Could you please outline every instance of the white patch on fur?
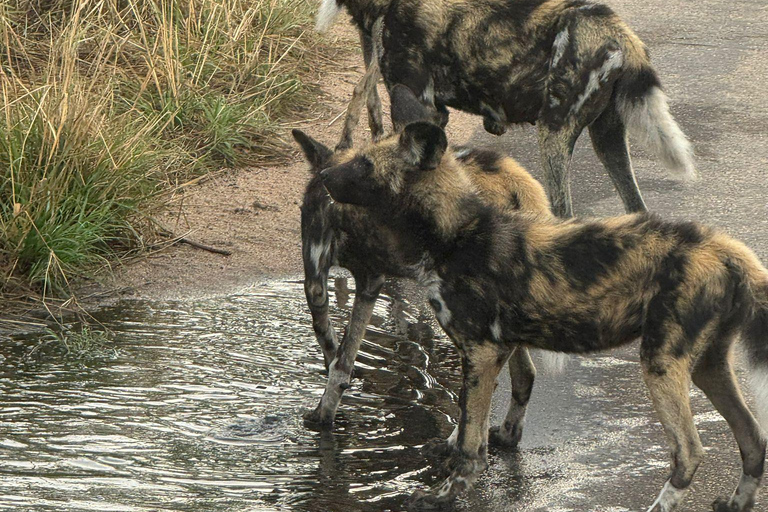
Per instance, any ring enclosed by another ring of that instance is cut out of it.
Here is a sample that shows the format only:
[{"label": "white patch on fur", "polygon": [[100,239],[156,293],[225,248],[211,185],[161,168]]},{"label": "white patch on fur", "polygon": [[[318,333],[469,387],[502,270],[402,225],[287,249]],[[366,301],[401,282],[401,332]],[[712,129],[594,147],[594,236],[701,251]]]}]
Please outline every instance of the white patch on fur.
[{"label": "white patch on fur", "polygon": [[755,396],[756,416],[763,430],[763,436],[768,438],[768,369],[761,367],[755,367],[751,364],[750,373],[750,385]]},{"label": "white patch on fur", "polygon": [[432,285],[428,288],[427,293],[430,302],[436,302],[439,306],[439,310],[435,307],[437,320],[443,328],[446,328],[450,323],[452,316],[451,312],[448,308],[440,293],[440,283],[438,279],[438,283]]},{"label": "white patch on fur", "polygon": [[611,71],[622,67],[624,62],[623,54],[620,49],[615,51],[609,52],[608,56],[600,68],[591,71],[587,85],[583,93],[578,98],[571,111],[575,113],[581,110],[586,101],[596,92],[598,91],[602,83],[606,81]]},{"label": "white patch on fur", "polygon": [[556,37],[553,46],[554,54],[553,54],[551,67],[555,67],[563,56],[570,39],[569,30],[568,28],[564,28]]},{"label": "white patch on fur", "polygon": [[660,506],[660,512],[668,512],[674,510],[679,503],[681,502],[687,491],[687,489],[677,489],[668,481],[667,481],[657,499],[648,510],[648,512],[654,512],[655,506]]},{"label": "white patch on fur", "polygon": [[320,259],[326,256],[331,246],[327,243],[319,243],[317,244],[312,244],[310,248],[310,257],[312,262],[316,269],[320,269]]},{"label": "white patch on fur", "polygon": [[444,328],[448,325],[452,317],[452,315],[440,293],[440,289],[442,281],[435,271],[431,270],[429,271],[425,270],[429,265],[431,258],[425,253],[420,263],[415,266],[415,276],[420,285],[427,288],[427,296],[430,302],[436,302],[440,308],[439,312],[436,309],[436,316],[441,326]]},{"label": "white patch on fur", "polygon": [[332,25],[342,10],[341,6],[337,2],[337,0],[323,0],[316,17],[315,31],[324,32]]},{"label": "white patch on fur", "polygon": [[666,95],[659,87],[653,87],[640,101],[621,101],[619,107],[621,116],[631,136],[636,139],[654,153],[671,173],[682,180],[694,180],[698,174],[695,166],[692,146],[670,113]]},{"label": "white patch on fur", "polygon": [[427,84],[427,85],[421,95],[421,99],[426,102],[430,104],[434,105],[435,96],[434,83],[433,78],[432,80],[431,76]]},{"label": "white patch on fur", "polygon": [[755,496],[760,484],[760,479],[742,473],[740,481],[729,502],[730,507],[736,506],[737,510],[743,510],[745,506],[754,502]]},{"label": "white patch on fur", "polygon": [[472,149],[468,147],[464,147],[457,150],[453,155],[457,158],[463,158],[470,154],[472,150]]},{"label": "white patch on fur", "polygon": [[501,341],[502,331],[499,317],[497,317],[491,325],[490,330],[492,335],[495,341]]},{"label": "white patch on fur", "polygon": [[456,446],[458,441],[459,429],[458,424],[454,429],[451,434],[448,438],[446,443],[450,446]]},{"label": "white patch on fur", "polygon": [[570,358],[568,354],[557,352],[541,350],[539,351],[541,362],[541,367],[547,374],[562,374]]}]

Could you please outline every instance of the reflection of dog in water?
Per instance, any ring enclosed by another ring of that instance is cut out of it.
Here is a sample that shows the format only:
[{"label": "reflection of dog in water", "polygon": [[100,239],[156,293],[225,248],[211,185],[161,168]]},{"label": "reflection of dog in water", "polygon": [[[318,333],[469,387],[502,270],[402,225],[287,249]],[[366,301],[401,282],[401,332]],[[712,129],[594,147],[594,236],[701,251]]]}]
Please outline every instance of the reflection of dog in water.
[{"label": "reflection of dog in water", "polygon": [[[334,152],[296,129],[293,135],[302,148],[314,174],[306,190],[302,207],[302,245],[305,274],[305,291],[312,317],[314,331],[322,349],[329,376],[325,392],[318,407],[307,415],[307,421],[328,425],[332,423],[343,392],[349,385],[354,362],[366,327],[370,320],[375,301],[387,276],[402,277],[416,277],[414,270],[424,254],[419,246],[401,237],[384,223],[369,216],[364,208],[336,203],[331,200],[319,176],[321,169],[347,162],[356,155],[352,150]],[[478,201],[495,211],[512,209],[546,217],[551,216],[543,187],[513,160],[490,152],[465,148],[452,148],[449,155],[461,166],[468,180],[466,184]],[[535,371],[527,350],[521,347],[510,359],[510,373],[519,391],[512,398],[506,421],[494,431],[494,437],[500,444],[515,446],[520,438],[524,413],[533,383]],[[333,263],[349,269],[355,279],[356,291],[349,324],[340,344],[331,324],[328,309],[328,271]],[[396,130],[410,123],[433,118],[431,114],[405,86],[398,86],[392,90],[392,118]]]},{"label": "reflection of dog in water", "polygon": [[[522,346],[567,353],[587,353],[617,347],[641,337],[640,356],[644,378],[671,446],[673,458],[671,475],[650,512],[668,512],[680,503],[704,454],[690,409],[689,388],[692,380],[726,419],[737,440],[743,461],[743,475],[731,499],[715,502],[715,512],[750,512],[764,469],[766,442],[756,421],[744,403],[732,368],[733,339],[741,335],[756,380],[759,406],[768,410],[768,271],[745,245],[714,229],[690,222],[669,222],[645,213],[590,221],[562,220],[551,216],[494,208],[481,200],[465,164],[448,149],[445,133],[433,123],[417,122],[406,126],[401,134],[347,155],[319,174],[334,201],[356,207],[385,228],[398,245],[423,255],[413,270],[426,290],[439,322],[460,352],[464,381],[460,397],[461,416],[457,431],[449,440],[452,473],[437,490],[413,496],[414,506],[429,507],[444,505],[471,486],[487,463],[488,424],[492,392],[501,368]],[[518,388],[513,378],[512,394],[527,399],[528,387]]]}]

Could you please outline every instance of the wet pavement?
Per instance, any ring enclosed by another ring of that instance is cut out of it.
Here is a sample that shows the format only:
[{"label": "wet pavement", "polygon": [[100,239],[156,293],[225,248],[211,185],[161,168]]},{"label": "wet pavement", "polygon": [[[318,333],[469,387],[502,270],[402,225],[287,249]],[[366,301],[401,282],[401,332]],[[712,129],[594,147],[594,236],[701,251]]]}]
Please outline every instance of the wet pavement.
[{"label": "wet pavement", "polygon": [[[764,262],[768,262],[768,87],[768,3],[762,0],[740,1],[705,0],[696,2],[655,0],[644,1],[618,0],[608,2],[645,41],[670,99],[672,113],[694,145],[701,180],[687,185],[670,180],[657,160],[633,144],[633,162],[641,191],[650,209],[668,218],[691,219],[721,227],[750,246]],[[653,415],[637,362],[636,344],[611,355],[572,359],[563,375],[540,376],[535,387],[519,456],[498,456],[487,475],[479,483],[473,499],[482,504],[467,510],[605,511],[646,510],[655,498],[667,475],[668,459],[665,434]],[[706,453],[682,510],[707,511],[715,497],[730,495],[740,475],[739,451],[724,421],[698,390],[694,390],[692,404]],[[580,139],[571,164],[575,214],[581,216],[609,216],[623,213],[622,205],[585,134]],[[496,148],[514,157],[540,178],[537,141],[532,126],[512,130],[500,138],[487,134],[479,127],[466,142]],[[504,417],[504,379],[493,406],[496,419]],[[525,492],[508,490],[515,478],[509,467],[522,472]],[[762,490],[755,510],[768,510],[768,491]],[[530,452],[541,454],[534,463]]]},{"label": "wet pavement", "polygon": [[[312,335],[300,283],[274,282],[257,285],[243,294],[217,299],[158,303],[126,302],[98,315],[114,333],[118,353],[82,362],[47,349],[26,357],[35,339],[20,339],[0,357],[0,510],[229,511],[362,511],[399,510],[404,495],[435,480],[418,450],[430,438],[449,435],[455,413],[459,370],[454,351],[445,338],[409,340],[407,324],[416,325],[423,313],[415,298],[402,307],[386,297],[377,306],[375,321],[365,340],[352,387],[345,396],[334,434],[306,430],[299,416],[318,401],[323,388],[322,358]],[[639,184],[649,207],[667,217],[692,219],[720,226],[752,247],[765,263],[768,257],[768,5],[762,0],[744,1],[609,1],[647,43],[671,100],[672,111],[695,145],[701,181],[684,185],[669,179],[656,161],[640,149],[632,151]],[[667,476],[668,456],[664,434],[654,415],[641,379],[636,345],[612,353],[570,359],[563,374],[539,372],[519,453],[491,452],[489,469],[456,508],[467,511],[640,511],[652,503]],[[693,406],[706,455],[682,510],[706,511],[714,498],[729,494],[739,478],[739,453],[726,425],[698,391],[693,390]],[[577,147],[572,166],[575,211],[579,215],[612,215],[622,213],[621,204],[584,136]],[[533,174],[539,174],[538,151],[533,128],[514,129],[499,139],[484,133],[477,119],[477,130],[464,142],[497,148],[519,159]],[[503,417],[509,393],[505,376],[494,399],[494,421]],[[346,316],[351,299],[343,295],[332,303],[336,325]],[[768,508],[768,492],[762,490],[756,511]]]}]

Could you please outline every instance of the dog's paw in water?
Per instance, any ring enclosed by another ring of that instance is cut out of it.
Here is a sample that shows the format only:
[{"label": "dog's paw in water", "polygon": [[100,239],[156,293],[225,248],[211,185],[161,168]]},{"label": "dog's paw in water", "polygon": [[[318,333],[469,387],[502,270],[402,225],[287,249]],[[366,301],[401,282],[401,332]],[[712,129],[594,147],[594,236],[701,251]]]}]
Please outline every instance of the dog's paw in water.
[{"label": "dog's paw in water", "polygon": [[329,417],[329,415],[323,413],[322,409],[318,406],[317,408],[308,411],[303,414],[303,418],[305,427],[311,430],[317,430],[317,431],[330,429],[333,425],[333,417]]}]

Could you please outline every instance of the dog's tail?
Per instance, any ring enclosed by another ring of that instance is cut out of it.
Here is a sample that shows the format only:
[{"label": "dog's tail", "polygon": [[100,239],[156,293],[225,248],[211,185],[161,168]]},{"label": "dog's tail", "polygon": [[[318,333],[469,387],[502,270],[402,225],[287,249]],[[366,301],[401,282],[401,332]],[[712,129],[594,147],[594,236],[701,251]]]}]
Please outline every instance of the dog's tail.
[{"label": "dog's tail", "polygon": [[325,32],[334,22],[340,13],[342,9],[337,0],[323,0],[316,17],[315,29],[319,32]]},{"label": "dog's tail", "polygon": [[617,99],[619,112],[631,137],[639,141],[657,156],[671,173],[682,179],[696,179],[697,173],[694,162],[692,146],[670,113],[667,98],[663,91],[657,74],[648,61],[643,47],[639,66],[627,66],[617,82]]}]

